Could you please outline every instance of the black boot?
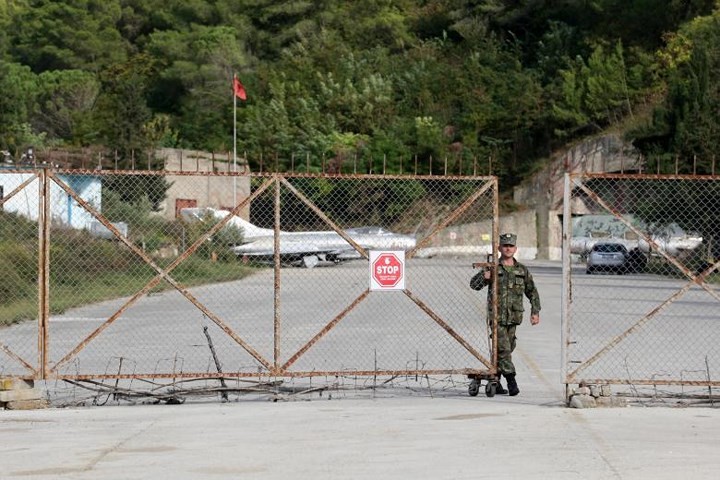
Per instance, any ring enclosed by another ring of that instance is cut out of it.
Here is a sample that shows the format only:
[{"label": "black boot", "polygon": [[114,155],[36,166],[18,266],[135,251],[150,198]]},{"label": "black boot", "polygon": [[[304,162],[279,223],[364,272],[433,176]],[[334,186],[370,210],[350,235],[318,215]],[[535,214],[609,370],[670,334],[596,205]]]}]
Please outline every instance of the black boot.
[{"label": "black boot", "polygon": [[508,389],[508,394],[511,396],[515,396],[519,394],[519,389],[517,383],[515,379],[515,373],[511,373],[513,374],[504,374],[505,377],[507,381]]},{"label": "black boot", "polygon": [[504,395],[508,393],[508,391],[504,388],[503,388],[500,377],[498,377],[496,384],[496,388],[495,393],[500,395]]}]

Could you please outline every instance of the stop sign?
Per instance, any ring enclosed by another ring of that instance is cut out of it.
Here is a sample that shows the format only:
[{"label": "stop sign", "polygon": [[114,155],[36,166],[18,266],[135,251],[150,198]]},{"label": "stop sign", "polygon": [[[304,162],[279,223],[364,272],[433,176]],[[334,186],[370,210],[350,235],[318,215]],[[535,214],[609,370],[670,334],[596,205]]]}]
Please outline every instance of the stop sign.
[{"label": "stop sign", "polygon": [[372,280],[382,288],[389,288],[396,287],[403,277],[404,273],[404,267],[403,263],[398,257],[397,253],[388,252],[384,253],[380,253],[371,264],[371,270]]}]

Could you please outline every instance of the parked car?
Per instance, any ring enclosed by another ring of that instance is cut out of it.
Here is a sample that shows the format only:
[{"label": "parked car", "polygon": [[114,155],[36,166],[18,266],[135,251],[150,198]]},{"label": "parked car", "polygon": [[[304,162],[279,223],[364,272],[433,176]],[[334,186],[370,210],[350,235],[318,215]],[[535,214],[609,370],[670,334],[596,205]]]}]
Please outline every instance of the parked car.
[{"label": "parked car", "polygon": [[628,268],[629,253],[626,247],[620,243],[596,243],[592,248],[588,256],[587,261],[586,273],[591,274],[597,271],[613,271],[619,274],[625,273]]}]

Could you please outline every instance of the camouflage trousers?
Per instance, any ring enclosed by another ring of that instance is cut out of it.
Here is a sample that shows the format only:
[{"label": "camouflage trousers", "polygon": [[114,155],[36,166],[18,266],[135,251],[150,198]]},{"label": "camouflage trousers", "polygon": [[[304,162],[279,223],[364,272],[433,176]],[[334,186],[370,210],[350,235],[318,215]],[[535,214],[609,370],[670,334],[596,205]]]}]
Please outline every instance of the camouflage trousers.
[{"label": "camouflage trousers", "polygon": [[498,337],[497,347],[498,353],[498,372],[504,374],[512,374],[516,373],[514,365],[512,361],[512,353],[516,346],[516,329],[517,325],[498,325],[497,329]]}]

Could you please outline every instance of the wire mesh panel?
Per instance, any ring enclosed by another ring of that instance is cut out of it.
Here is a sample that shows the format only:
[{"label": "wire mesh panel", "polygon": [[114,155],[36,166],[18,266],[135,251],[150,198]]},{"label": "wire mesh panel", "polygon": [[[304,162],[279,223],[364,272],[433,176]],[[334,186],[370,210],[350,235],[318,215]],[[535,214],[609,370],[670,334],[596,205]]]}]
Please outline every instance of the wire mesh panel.
[{"label": "wire mesh panel", "polygon": [[[50,320],[49,366],[53,375],[72,376],[175,375],[217,373],[212,349],[223,348],[226,341],[236,346],[225,355],[226,366],[238,370],[249,367],[255,372],[263,357],[248,344],[259,331],[246,330],[242,339],[231,324],[239,320],[237,304],[249,295],[236,282],[252,272],[238,261],[230,248],[240,234],[238,229],[219,216],[190,209],[189,215],[165,201],[171,186],[166,176],[152,174],[74,173],[69,182],[61,175],[53,175],[53,182],[63,189],[76,207],[91,216],[83,229],[60,229],[51,231],[50,286],[50,308],[55,313]],[[182,198],[205,199],[210,195],[207,176],[182,179]],[[232,204],[233,189],[228,187],[228,192],[218,200]],[[100,188],[101,197],[88,197],[86,192]],[[68,283],[72,291],[62,290]],[[77,186],[92,186],[85,191]]]},{"label": "wire mesh panel", "polygon": [[[312,376],[332,374],[423,373],[469,373],[494,371],[485,319],[485,296],[469,289],[473,263],[491,253],[496,221],[496,178],[269,175],[43,170],[48,221],[38,227],[30,214],[14,213],[3,217],[3,225],[22,219],[33,227],[35,243],[23,244],[33,257],[36,278],[46,278],[47,292],[30,291],[34,303],[13,326],[2,329],[6,351],[2,366],[7,371],[17,355],[34,355],[31,375],[69,379],[75,378]],[[389,282],[400,288],[371,287],[374,267],[390,270],[388,265],[374,265],[370,258],[378,252],[401,258],[401,274]],[[38,238],[46,242],[46,262],[38,261]],[[19,299],[7,302],[15,309]],[[45,326],[42,337],[36,325]]]},{"label": "wire mesh panel", "polygon": [[[464,180],[454,179],[366,177],[330,178],[290,177],[282,180],[279,195],[281,210],[280,256],[286,261],[301,261],[292,257],[300,252],[303,263],[318,264],[314,269],[283,269],[278,276],[281,341],[278,356],[280,368],[290,374],[337,372],[398,372],[484,370],[490,368],[486,325],[479,319],[483,313],[468,286],[472,273],[473,252],[489,251],[495,191],[486,179]],[[369,256],[372,251],[404,252],[403,289],[371,289],[376,267]],[[268,207],[264,212],[259,208],[251,211],[259,219],[272,217]],[[453,251],[455,256],[464,248],[467,253],[458,260],[446,254]],[[484,229],[485,241],[478,232]]]},{"label": "wire mesh panel", "polygon": [[2,275],[0,282],[0,376],[20,376],[35,377],[39,373],[38,330],[38,251],[39,231],[38,220],[43,214],[40,201],[41,183],[36,172],[0,169],[0,271]]},{"label": "wire mesh panel", "polygon": [[718,344],[720,331],[720,177],[641,176],[585,174],[569,176],[566,193],[566,255],[570,256],[570,269],[567,273],[569,293],[566,298],[565,357],[566,383],[605,383],[663,385],[720,385],[720,351]]}]

